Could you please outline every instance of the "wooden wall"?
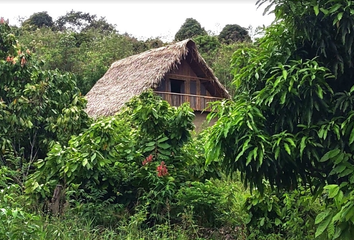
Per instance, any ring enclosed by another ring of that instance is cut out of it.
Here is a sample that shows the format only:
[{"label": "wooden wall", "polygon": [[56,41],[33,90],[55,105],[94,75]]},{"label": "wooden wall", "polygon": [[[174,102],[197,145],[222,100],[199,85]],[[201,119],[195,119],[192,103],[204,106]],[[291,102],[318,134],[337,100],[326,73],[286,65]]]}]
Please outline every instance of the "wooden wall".
[{"label": "wooden wall", "polygon": [[[222,99],[219,97],[213,97],[207,90],[202,82],[208,82],[213,80],[209,78],[198,77],[186,60],[183,60],[177,69],[173,70],[165,76],[160,85],[155,90],[163,99],[167,101],[173,106],[180,106],[184,102],[189,102],[191,106],[194,110],[202,111],[208,106],[208,102],[216,101]],[[171,92],[171,82],[173,85],[173,80],[179,80],[183,81],[183,90],[179,93],[175,92]]]}]

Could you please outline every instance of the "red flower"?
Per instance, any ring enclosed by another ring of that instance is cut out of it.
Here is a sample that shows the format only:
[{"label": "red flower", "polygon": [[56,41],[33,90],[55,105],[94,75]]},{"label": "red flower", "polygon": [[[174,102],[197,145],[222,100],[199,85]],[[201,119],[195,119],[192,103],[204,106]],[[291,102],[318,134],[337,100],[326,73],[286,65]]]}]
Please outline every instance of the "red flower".
[{"label": "red flower", "polygon": [[14,57],[7,56],[6,61],[8,62],[12,62],[14,65],[16,62],[16,61]]},{"label": "red flower", "polygon": [[22,67],[26,64],[26,60],[25,57],[22,57],[21,61],[21,65]]},{"label": "red flower", "polygon": [[158,177],[162,177],[163,176],[168,175],[168,171],[166,166],[163,160],[161,163],[157,168],[157,173]]},{"label": "red flower", "polygon": [[152,162],[153,157],[154,156],[150,154],[149,156],[145,158],[145,159],[142,163],[142,165],[146,165],[147,163]]}]

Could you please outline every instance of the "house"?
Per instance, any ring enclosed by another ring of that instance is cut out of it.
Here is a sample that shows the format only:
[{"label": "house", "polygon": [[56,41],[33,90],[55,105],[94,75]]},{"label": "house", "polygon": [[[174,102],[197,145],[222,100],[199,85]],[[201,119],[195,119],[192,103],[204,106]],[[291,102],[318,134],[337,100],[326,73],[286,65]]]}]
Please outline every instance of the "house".
[{"label": "house", "polygon": [[198,128],[204,120],[209,110],[207,109],[208,103],[220,100],[224,98],[230,98],[229,94],[213,73],[199,53],[194,42],[189,39],[186,40],[131,56],[113,63],[104,76],[100,79],[96,83],[86,96],[88,102],[86,110],[89,116],[94,117],[114,115],[127,102],[135,96],[139,95],[148,89],[153,89],[154,92],[168,102],[173,106],[179,106],[184,102],[189,102],[196,115],[195,124]]}]

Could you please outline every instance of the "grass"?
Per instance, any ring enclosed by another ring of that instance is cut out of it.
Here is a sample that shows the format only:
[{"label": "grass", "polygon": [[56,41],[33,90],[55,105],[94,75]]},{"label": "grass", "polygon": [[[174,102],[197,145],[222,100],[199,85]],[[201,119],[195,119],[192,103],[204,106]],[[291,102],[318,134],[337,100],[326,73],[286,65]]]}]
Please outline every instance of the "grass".
[{"label": "grass", "polygon": [[[130,224],[126,225],[120,225],[115,229],[105,228],[101,226],[94,226],[93,221],[79,218],[72,215],[70,218],[43,218],[42,226],[40,228],[36,239],[43,240],[49,240],[53,239],[68,240],[108,240],[112,239],[123,240],[152,240],[156,239],[177,240],[184,240],[191,239],[190,230],[184,230],[176,226],[175,228],[171,228],[168,224],[158,225],[150,229],[138,229],[134,226]],[[198,237],[192,239],[203,239]]]},{"label": "grass", "polygon": [[[215,239],[241,240],[250,239],[265,239],[270,240],[287,239],[283,232],[265,232],[261,226],[254,225],[248,230],[246,224],[249,214],[244,206],[246,200],[250,195],[249,191],[244,189],[239,181],[224,178],[220,180],[213,180],[213,185],[204,185],[204,191],[191,193],[196,194],[204,194],[196,200],[191,198],[191,202],[186,201],[187,206],[173,218],[179,218],[178,222],[167,217],[163,224],[156,224],[151,227],[147,225],[148,210],[142,206],[138,207],[134,214],[120,213],[118,208],[113,205],[85,204],[80,206],[79,211],[74,205],[61,216],[57,217],[46,215],[40,212],[30,213],[17,206],[7,205],[0,197],[0,239],[73,240],[106,240],[110,239],[139,240],[160,240]],[[210,227],[202,226],[199,217],[204,215],[194,210],[192,206],[197,207],[209,200],[215,205],[214,198],[207,198],[214,191],[222,192],[222,198],[217,199],[217,211],[212,214],[217,213],[214,220],[219,223],[216,227]],[[290,219],[283,218],[284,226],[290,225],[294,230],[297,225],[296,238],[290,239],[310,239],[308,234],[302,231],[304,227],[297,224],[295,211],[290,210]],[[309,208],[316,212],[320,211],[318,204]],[[297,207],[296,197],[290,203],[293,207]],[[4,215],[3,208],[9,211]]]}]

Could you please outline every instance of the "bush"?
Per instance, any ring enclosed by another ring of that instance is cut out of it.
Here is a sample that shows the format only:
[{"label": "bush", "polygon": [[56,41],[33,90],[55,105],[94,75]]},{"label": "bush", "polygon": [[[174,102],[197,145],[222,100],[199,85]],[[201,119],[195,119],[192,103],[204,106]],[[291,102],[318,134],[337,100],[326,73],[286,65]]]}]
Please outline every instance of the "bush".
[{"label": "bush", "polygon": [[311,194],[310,189],[298,188],[300,189],[289,192],[280,191],[276,190],[272,191],[268,189],[263,196],[256,190],[253,195],[247,198],[245,205],[245,209],[249,214],[247,225],[250,232],[250,238],[254,237],[258,235],[265,235],[281,236],[281,239],[289,239],[293,240],[302,239],[315,239],[315,218],[318,213],[324,210],[324,207],[319,200],[315,200]]},{"label": "bush", "polygon": [[240,182],[232,183],[225,181],[213,181],[207,180],[204,182],[192,182],[188,183],[177,192],[176,197],[178,201],[177,205],[186,211],[190,211],[193,216],[193,220],[200,226],[212,228],[216,228],[228,226],[233,227],[243,227],[245,218],[244,218],[241,207],[244,203],[246,192],[239,188]]},{"label": "bush", "polygon": [[101,119],[92,124],[88,130],[77,136],[73,136],[66,147],[57,143],[49,153],[46,159],[37,163],[37,170],[26,183],[26,192],[37,197],[35,201],[49,201],[56,184],[60,184],[68,191],[74,192],[77,205],[88,207],[87,203],[102,204],[120,204],[130,212],[134,214],[134,208],[138,205],[149,205],[149,220],[151,225],[166,220],[166,213],[174,200],[174,195],[181,185],[189,179],[189,160],[184,158],[188,154],[183,151],[184,144],[190,140],[190,131],[193,127],[192,121],[194,116],[189,106],[183,105],[178,108],[171,107],[168,103],[155,96],[150,91],[129,102],[128,108],[115,116]]},{"label": "bush", "polygon": [[39,233],[40,227],[40,217],[27,211],[24,205],[25,201],[24,197],[22,196],[21,189],[22,191],[20,184],[14,183],[14,179],[17,178],[18,172],[12,171],[5,167],[0,167],[0,239],[37,239]]}]

